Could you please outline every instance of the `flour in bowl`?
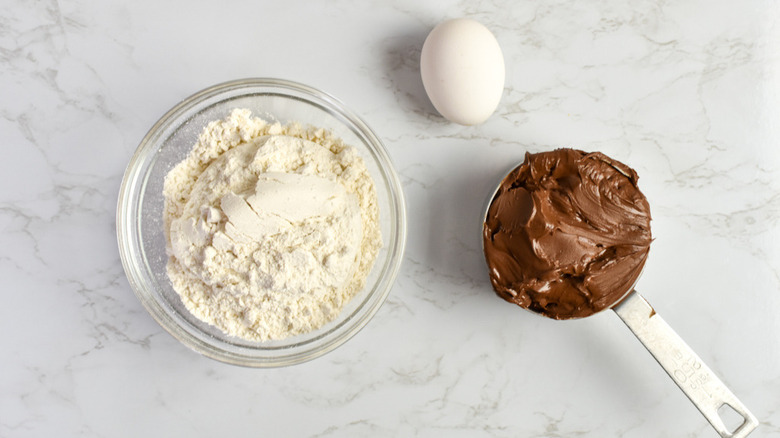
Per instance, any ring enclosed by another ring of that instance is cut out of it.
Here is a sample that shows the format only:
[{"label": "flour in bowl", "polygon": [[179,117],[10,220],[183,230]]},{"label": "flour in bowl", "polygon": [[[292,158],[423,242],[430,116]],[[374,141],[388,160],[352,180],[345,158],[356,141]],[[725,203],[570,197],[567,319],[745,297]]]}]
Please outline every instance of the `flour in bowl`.
[{"label": "flour in bowl", "polygon": [[217,327],[229,335],[255,341],[280,339],[316,330],[334,319],[343,307],[363,286],[381,245],[376,194],[373,181],[357,151],[325,130],[293,124],[283,125],[252,117],[250,110],[236,109],[226,119],[212,122],[204,129],[189,155],[167,174],[164,186],[165,205],[164,224],[169,258],[167,272],[173,286],[188,310],[199,319]]}]

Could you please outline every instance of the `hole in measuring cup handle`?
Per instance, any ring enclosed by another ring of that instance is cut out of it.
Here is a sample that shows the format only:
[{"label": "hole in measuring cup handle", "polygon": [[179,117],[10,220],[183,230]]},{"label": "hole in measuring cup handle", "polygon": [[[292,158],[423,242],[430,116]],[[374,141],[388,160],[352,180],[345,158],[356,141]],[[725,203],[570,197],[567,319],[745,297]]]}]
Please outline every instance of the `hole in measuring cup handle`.
[{"label": "hole in measuring cup handle", "polygon": [[736,433],[741,427],[747,423],[748,419],[741,415],[736,409],[726,402],[721,405],[717,410],[718,415],[728,431],[732,434]]}]

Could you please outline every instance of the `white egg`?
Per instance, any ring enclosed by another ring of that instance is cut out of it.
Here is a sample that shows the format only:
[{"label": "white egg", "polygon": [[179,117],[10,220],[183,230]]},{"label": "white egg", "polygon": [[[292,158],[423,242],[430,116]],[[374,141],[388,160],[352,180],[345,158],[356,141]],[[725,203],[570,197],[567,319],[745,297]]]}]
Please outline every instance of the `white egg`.
[{"label": "white egg", "polygon": [[494,35],[482,24],[474,20],[461,18],[442,22],[433,29],[425,40],[421,53],[420,66],[422,81],[427,94],[437,111],[448,120],[463,125],[473,125],[481,123],[488,119],[498,106],[503,91],[505,76],[505,66],[502,52]]}]

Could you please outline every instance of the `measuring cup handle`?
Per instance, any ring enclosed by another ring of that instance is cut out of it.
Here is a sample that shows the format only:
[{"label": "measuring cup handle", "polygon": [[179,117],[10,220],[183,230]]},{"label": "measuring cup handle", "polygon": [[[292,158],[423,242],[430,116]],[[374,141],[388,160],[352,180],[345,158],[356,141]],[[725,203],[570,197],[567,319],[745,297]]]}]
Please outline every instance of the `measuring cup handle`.
[{"label": "measuring cup handle", "polygon": [[[627,297],[613,308],[617,314],[716,430],[724,438],[744,438],[758,426],[758,421],[725,385],[701,360],[691,349],[655,311],[649,303],[636,291],[632,291]],[[743,422],[733,431],[729,431],[719,414],[719,409],[726,404],[743,418]]]}]

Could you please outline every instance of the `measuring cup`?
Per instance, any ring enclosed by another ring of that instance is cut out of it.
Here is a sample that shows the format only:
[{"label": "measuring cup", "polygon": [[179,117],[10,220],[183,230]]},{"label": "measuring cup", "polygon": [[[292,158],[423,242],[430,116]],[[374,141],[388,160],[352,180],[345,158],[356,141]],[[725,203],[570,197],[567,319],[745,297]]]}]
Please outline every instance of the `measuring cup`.
[{"label": "measuring cup", "polygon": [[[751,433],[758,425],[758,421],[740,401],[696,354],[655,311],[651,305],[632,287],[626,294],[609,307],[617,314],[673,380],[705,417],[722,438],[742,438]],[[718,412],[725,406],[729,407],[742,418],[742,423],[733,430],[729,430]],[[483,232],[486,225],[490,208],[501,187],[503,180],[489,198],[483,218]]]}]

